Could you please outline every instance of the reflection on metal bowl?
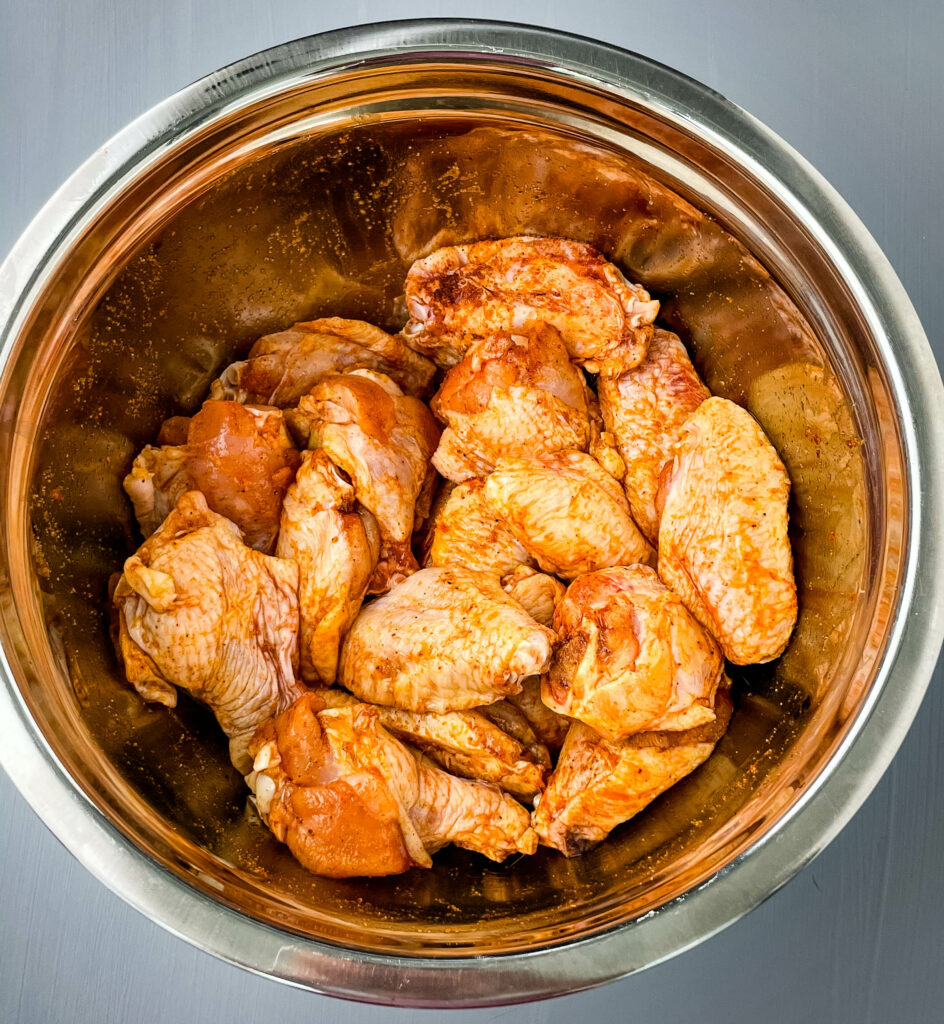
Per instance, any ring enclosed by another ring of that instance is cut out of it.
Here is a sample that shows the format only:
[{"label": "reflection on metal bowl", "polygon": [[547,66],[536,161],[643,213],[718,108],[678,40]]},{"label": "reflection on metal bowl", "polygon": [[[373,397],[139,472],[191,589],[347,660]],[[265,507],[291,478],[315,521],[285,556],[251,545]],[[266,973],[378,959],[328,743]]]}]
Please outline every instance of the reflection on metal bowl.
[{"label": "reflection on metal bowl", "polygon": [[[0,699],[0,759],[37,811],[86,865],[130,902],[194,944],[258,971],[337,995],[414,1005],[508,1002],[582,988],[651,964],[710,934],[760,902],[828,842],[875,784],[901,740],[927,684],[942,632],[942,598],[928,583],[941,575],[944,501],[940,383],[925,338],[891,269],[842,201],[781,141],[711,91],[642,58],[570,36],[489,24],[415,22],[355,29],[291,43],[223,70],[152,110],[91,159],[37,217],[0,275],[0,320],[5,321],[0,384],[0,627],[6,663]],[[683,336],[711,390],[748,406],[777,445],[793,478],[792,531],[800,596],[800,620],[787,654],[771,665],[734,672],[736,711],[728,734],[704,766],[592,852],[570,861],[550,851],[499,866],[457,851],[440,854],[434,869],[376,881],[335,881],[307,875],[246,809],[245,790],[210,715],[183,698],[175,711],[147,706],[123,683],[108,642],[106,579],[137,542],[120,478],[165,416],[195,409],[218,370],[266,332],[319,315],[352,316],[395,327],[405,268],[440,244],[523,233],[567,236],[594,243],[663,301],[663,319]]]}]

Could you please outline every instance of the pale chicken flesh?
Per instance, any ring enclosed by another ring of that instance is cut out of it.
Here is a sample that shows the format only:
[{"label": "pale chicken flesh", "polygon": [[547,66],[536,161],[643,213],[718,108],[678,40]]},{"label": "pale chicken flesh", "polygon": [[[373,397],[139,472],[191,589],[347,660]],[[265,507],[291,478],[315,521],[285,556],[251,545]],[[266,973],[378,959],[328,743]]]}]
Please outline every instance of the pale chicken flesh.
[{"label": "pale chicken flesh", "polygon": [[231,364],[211,386],[210,398],[287,408],[293,406],[325,377],[358,369],[369,369],[389,375],[406,393],[422,396],[426,393],[435,369],[433,363],[404,344],[402,340],[364,322],[333,317],[298,323],[290,329],[265,336],[256,341],[245,360]]},{"label": "pale chicken flesh", "polygon": [[404,393],[390,378],[366,369],[327,377],[304,398],[290,415],[291,428],[313,448],[321,448],[351,480],[357,500],[376,518],[382,542],[380,559],[370,586],[371,592],[382,592],[414,571],[417,566],[411,547],[418,499],[429,492],[430,458],[439,439],[439,430],[429,409],[419,400]]},{"label": "pale chicken flesh", "polygon": [[[439,714],[414,712],[372,704],[376,709],[380,723],[396,737],[423,752],[439,765],[453,774],[492,783],[522,799],[531,799],[544,788],[545,775],[551,766],[548,750],[538,742],[533,732],[522,737],[517,730],[507,730],[503,721],[493,721],[484,710],[451,711]],[[356,697],[342,690],[331,689],[320,692],[327,707],[348,707],[361,702]]]},{"label": "pale chicken flesh", "polygon": [[364,704],[327,710],[318,693],[310,692],[259,730],[252,743],[253,769],[246,779],[254,793],[258,811],[278,839],[286,843],[299,862],[313,872],[331,877],[375,876],[399,873],[413,867],[431,867],[431,855],[450,842],[500,862],[513,853],[533,853],[538,843],[524,808],[495,785],[453,777],[397,740],[381,726],[377,710]]},{"label": "pale chicken flesh", "polygon": [[619,740],[638,732],[657,730],[683,731],[712,721],[714,697],[723,672],[723,656],[714,640],[649,566],[615,567],[583,575],[573,583],[555,613],[554,624],[560,643],[548,674],[543,681],[542,696],[547,707],[584,722],[609,740]]},{"label": "pale chicken flesh", "polygon": [[523,677],[544,672],[550,663],[555,634],[532,619],[521,606],[502,590],[497,574],[452,567],[423,569],[362,609],[343,642],[338,682],[363,700],[406,710],[442,712],[488,704],[519,691]]},{"label": "pale chicken flesh", "polygon": [[442,475],[457,482],[487,473],[501,457],[586,448],[590,437],[586,385],[581,371],[572,364],[556,330],[541,323],[526,326],[520,333],[499,332],[472,344],[462,360],[447,373],[431,404],[434,413],[447,425],[432,461]]},{"label": "pale chicken flesh", "polygon": [[186,492],[158,530],[127,560],[113,596],[118,614],[120,650],[127,679],[145,699],[175,707],[178,687],[209,706],[229,740],[232,762],[244,771],[248,740],[260,724],[289,705],[303,691],[296,681],[298,618],[298,569],[294,562],[262,554],[244,545],[237,526],[209,509],[200,492]]},{"label": "pale chicken flesh", "polygon": [[335,681],[341,641],[359,611],[379,556],[379,537],[373,537],[366,527],[364,515],[358,509],[353,487],[323,451],[303,452],[301,465],[284,501],[276,553],[281,558],[293,561],[299,568],[300,676],[309,685],[329,686]]},{"label": "pale chicken flesh", "polygon": [[621,742],[608,742],[583,723],[575,722],[568,732],[555,769],[532,817],[532,824],[542,844],[555,848],[567,856],[576,856],[602,841],[615,827],[636,815],[661,794],[690,773],[707,759],[727,727],[732,708],[726,691],[718,690],[714,721],[686,732],[653,732],[640,734]]},{"label": "pale chicken flesh", "polygon": [[534,620],[549,628],[553,628],[554,612],[565,595],[566,587],[558,580],[552,576],[539,572],[524,565],[520,565],[501,580],[503,589],[523,607]]},{"label": "pale chicken flesh", "polygon": [[671,462],[685,422],[710,395],[693,366],[684,345],[675,334],[656,328],[645,359],[638,366],[618,376],[601,376],[597,382],[600,409],[607,430],[615,440],[625,468],[622,478],[633,517],[644,534],[654,544],[658,542],[659,514],[656,505],[656,497],[660,479],[667,464]]},{"label": "pale chicken flesh", "polygon": [[558,330],[571,357],[590,372],[621,372],[639,363],[644,356],[659,306],[640,285],[630,283],[615,266],[589,245],[558,238],[516,237],[442,248],[412,265],[405,284],[406,305],[411,318],[402,332],[407,343],[446,367],[455,365],[474,341],[500,331],[515,331],[531,321],[540,319]]},{"label": "pale chicken flesh", "polygon": [[544,571],[569,579],[608,566],[655,562],[655,553],[631,519],[626,498],[619,483],[588,454],[570,451],[526,458],[502,459],[486,481],[485,493],[488,505]]},{"label": "pale chicken flesh", "polygon": [[780,655],[787,645],[797,618],[797,597],[790,542],[787,531],[790,481],[784,466],[759,424],[743,409],[726,399],[711,397],[685,422],[674,460],[660,491],[659,574],[718,642],[726,658],[738,665],[766,662]]}]

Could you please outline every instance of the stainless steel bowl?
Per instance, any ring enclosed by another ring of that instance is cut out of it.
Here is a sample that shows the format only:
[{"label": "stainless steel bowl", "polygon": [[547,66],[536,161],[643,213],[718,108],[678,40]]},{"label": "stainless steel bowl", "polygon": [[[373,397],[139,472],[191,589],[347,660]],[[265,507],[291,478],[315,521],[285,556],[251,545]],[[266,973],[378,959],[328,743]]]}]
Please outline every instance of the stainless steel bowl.
[{"label": "stainless steel bowl", "polygon": [[[487,23],[414,22],[356,28],[290,43],[229,66],[159,105],[98,151],[46,205],[0,270],[0,627],[4,657],[0,698],[0,759],[43,820],[94,874],[145,914],[199,947],[263,974],[345,997],[412,1005],[504,1003],[570,991],[624,975],[675,954],[727,925],[781,886],[840,830],[883,773],[917,710],[942,637],[944,393],[928,344],[903,290],[873,241],[842,201],[805,162],[755,120],[703,86],[634,54],[561,34]],[[193,410],[217,370],[263,332],[324,312],[391,323],[406,266],[441,242],[522,232],[574,236],[597,244],[662,299],[665,318],[685,336],[713,390],[747,404],[778,444],[794,480],[792,521],[802,608],[797,633],[782,660],[736,675],[737,710],[729,733],[705,766],[593,852],[572,861],[546,852],[499,867],[459,853],[445,854],[433,871],[366,883],[309,877],[245,810],[244,789],[207,714],[184,700],[175,712],[145,706],[121,680],[107,637],[106,579],[136,543],[120,482],[133,454],[167,413]]]}]

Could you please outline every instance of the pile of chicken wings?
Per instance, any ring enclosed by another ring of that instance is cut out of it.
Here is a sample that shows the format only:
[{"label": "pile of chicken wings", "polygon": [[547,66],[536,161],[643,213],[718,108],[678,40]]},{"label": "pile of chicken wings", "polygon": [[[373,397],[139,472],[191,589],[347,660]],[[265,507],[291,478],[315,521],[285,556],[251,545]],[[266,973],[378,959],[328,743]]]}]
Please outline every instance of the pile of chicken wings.
[{"label": "pile of chicken wings", "polygon": [[413,264],[404,283],[408,321],[398,335],[339,317],[314,320],[257,340],[246,359],[225,368],[196,416],[171,418],[136,459],[124,485],[146,540],[126,562],[112,594],[124,672],[143,699],[174,707],[178,688],[212,708],[263,821],[306,868],[333,877],[383,875],[431,865],[431,855],[449,842],[497,861],[547,844],[571,856],[596,843],[708,758],[733,710],[724,666],[768,661],[783,653],[796,620],[797,599],[786,523],[790,479],[760,425],[737,404],[709,394],[677,336],[654,326],[659,304],[589,246],[564,239],[520,237],[444,248]]}]

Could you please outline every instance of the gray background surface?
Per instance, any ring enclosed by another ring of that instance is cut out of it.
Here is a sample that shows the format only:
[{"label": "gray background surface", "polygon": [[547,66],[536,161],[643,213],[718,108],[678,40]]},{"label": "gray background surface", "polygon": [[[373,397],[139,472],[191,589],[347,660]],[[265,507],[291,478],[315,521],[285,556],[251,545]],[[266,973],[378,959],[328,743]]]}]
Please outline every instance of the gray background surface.
[{"label": "gray background surface", "polygon": [[[598,37],[651,56],[711,85],[767,122],[825,174],[859,213],[900,274],[943,362],[944,269],[944,137],[943,6],[939,0],[904,2],[717,0],[603,0],[459,3],[364,0],[348,4],[301,0],[0,0],[0,254],[5,253],[42,203],[79,162],[133,117],[192,80],[253,51],[298,36],[360,22],[416,16],[474,16],[537,23]],[[644,974],[592,992],[532,1006],[456,1013],[461,1021],[613,1021],[903,1024],[944,1021],[944,672],[939,664],[926,701],[898,757],[863,809],[822,856],[761,908],[706,944]],[[434,1013],[374,1008],[325,999],[243,973],[194,950],[135,913],[93,879],[59,846],[0,772],[0,1023],[202,1021],[325,1020],[371,1024],[435,1019]]]}]

